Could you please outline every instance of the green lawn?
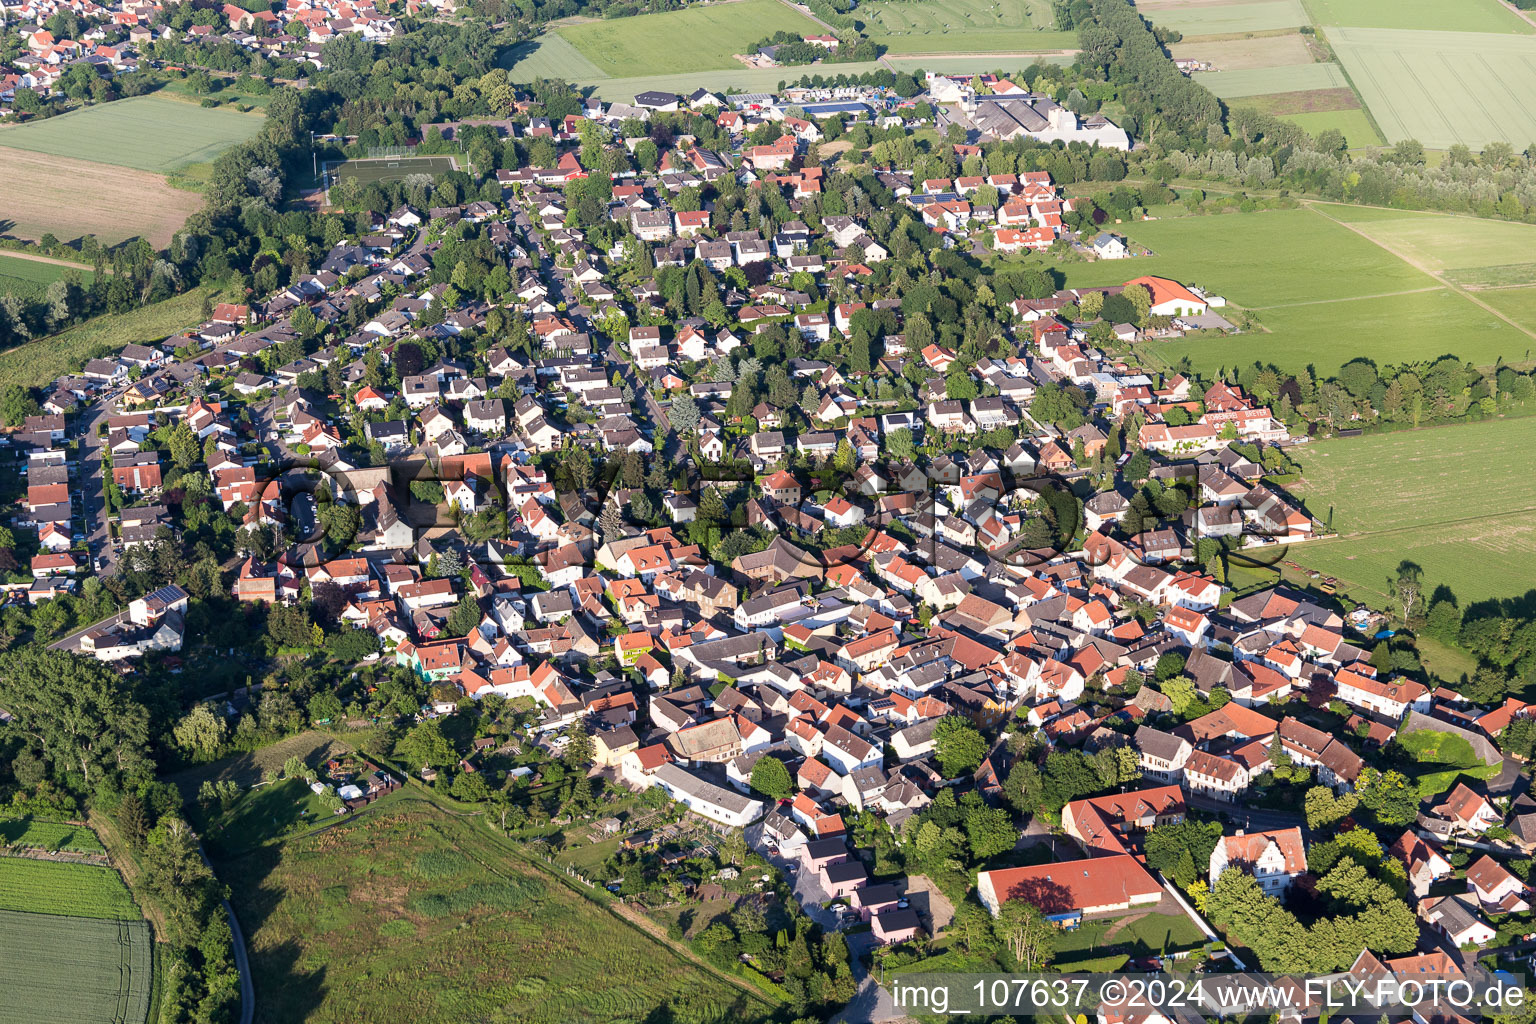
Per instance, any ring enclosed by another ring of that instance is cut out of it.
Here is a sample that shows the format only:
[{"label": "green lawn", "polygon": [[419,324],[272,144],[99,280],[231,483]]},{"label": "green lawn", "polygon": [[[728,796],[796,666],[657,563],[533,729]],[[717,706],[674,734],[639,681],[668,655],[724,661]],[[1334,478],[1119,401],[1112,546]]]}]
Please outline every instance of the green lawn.
[{"label": "green lawn", "polygon": [[1315,22],[1322,25],[1425,30],[1531,34],[1536,30],[1498,0],[1304,0]]},{"label": "green lawn", "polygon": [[1357,108],[1281,115],[1283,119],[1296,124],[1313,137],[1328,129],[1337,129],[1342,133],[1349,147],[1358,148],[1383,145],[1383,141],[1364,110]]},{"label": "green lawn", "polygon": [[68,1021],[72,1024],[143,1024],[148,1014],[153,986],[153,942],[146,922],[105,920],[0,911],[0,1024],[34,1024],[39,1021]]},{"label": "green lawn", "polygon": [[[1536,226],[1474,217],[1350,207],[1345,205],[1330,205],[1325,209],[1329,215],[1351,225],[1385,247],[1401,253],[1434,271],[1479,270],[1507,265],[1536,251]],[[1463,283],[1476,283],[1475,276],[1456,279]],[[1532,264],[1524,263],[1519,265],[1529,269]]]},{"label": "green lawn", "polygon": [[[1387,297],[1353,299],[1315,305],[1292,305],[1263,309],[1259,315],[1269,334],[1187,339],[1159,345],[1157,349],[1167,359],[1176,360],[1187,354],[1201,367],[1235,366],[1258,359],[1294,371],[1310,364],[1324,376],[1353,358],[1366,357],[1383,364],[1432,359],[1451,352],[1478,365],[1491,365],[1501,358],[1523,362],[1536,341],[1450,288],[1439,289]],[[1453,334],[1444,330],[1447,323],[1457,324]]]},{"label": "green lawn", "polygon": [[1222,99],[1238,99],[1244,97],[1321,89],[1348,88],[1348,83],[1338,65],[1331,63],[1308,63],[1296,65],[1200,73],[1192,77]]},{"label": "green lawn", "polygon": [[1206,941],[1203,934],[1187,916],[1150,913],[1132,919],[1124,917],[1086,921],[1076,929],[1057,935],[1056,952],[1058,958],[1067,960],[1093,956],[1102,956],[1112,951],[1125,952],[1138,957],[1197,947]]},{"label": "green lawn", "polygon": [[1058,32],[1050,5],[1039,0],[877,0],[859,5],[853,15],[862,23],[865,34],[894,54],[1011,52],[1073,48],[1077,45],[1075,32]]},{"label": "green lawn", "polygon": [[[1251,308],[1265,308],[1434,287],[1434,280],[1318,212],[1304,209],[1182,218],[1140,222],[1122,226],[1129,236],[1153,249],[1153,257],[1067,265],[1067,286],[1119,283],[1142,274],[1160,275],[1210,288],[1236,304]],[[1317,258],[1323,251],[1329,255],[1326,261]]]},{"label": "green lawn", "polygon": [[210,161],[229,146],[255,136],[264,122],[260,115],[239,113],[227,108],[209,109],[166,97],[144,96],[87,107],[60,116],[13,127],[0,128],[0,146],[163,173],[188,164]]},{"label": "green lawn", "polygon": [[1299,0],[1255,0],[1251,2],[1213,3],[1169,3],[1160,1],[1141,5],[1141,13],[1155,25],[1178,30],[1187,37],[1273,30],[1295,27],[1311,23]]},{"label": "green lawn", "polygon": [[119,315],[103,315],[56,335],[36,339],[0,352],[0,386],[13,382],[31,386],[41,386],[65,372],[75,363],[92,357],[92,353],[121,350],[126,344],[159,342],[177,331],[199,322],[203,296],[211,289],[199,288],[177,297]]},{"label": "green lawn", "polygon": [[[1521,35],[1460,31],[1419,31],[1385,28],[1329,27],[1325,35],[1389,142],[1412,138],[1435,150],[1461,142],[1477,150],[1490,141],[1503,140],[1522,150],[1536,134],[1536,109],[1528,100],[1536,89],[1536,37]],[[1445,5],[1447,12],[1462,7]]]},{"label": "green lawn", "polygon": [[1304,470],[1303,480],[1291,488],[1312,513],[1326,520],[1332,507],[1339,539],[1291,546],[1289,556],[1304,565],[1355,583],[1382,601],[1399,562],[1409,559],[1423,567],[1426,592],[1444,583],[1456,593],[1463,607],[1478,600],[1515,597],[1528,591],[1536,574],[1536,494],[1527,468],[1530,452],[1536,444],[1536,418],[1527,417],[1314,443],[1296,452]]},{"label": "green lawn", "polygon": [[302,780],[288,779],[251,790],[241,796],[228,810],[209,823],[204,833],[208,846],[222,856],[234,856],[289,833],[305,830],[334,819],[332,812]]},{"label": "green lawn", "polygon": [[1536,330],[1536,287],[1517,287],[1496,289],[1478,292],[1479,299],[1528,329]]},{"label": "green lawn", "polygon": [[42,295],[53,281],[62,279],[69,274],[77,274],[82,284],[89,285],[93,279],[93,269],[83,266],[68,266],[28,259],[0,252],[0,295],[9,294],[30,298]]},{"label": "green lawn", "polygon": [[[777,0],[735,0],[731,2],[695,6],[678,11],[560,26],[558,33],[604,74],[617,78],[716,69],[746,68],[732,56],[748,52],[752,44],[780,30],[814,35],[822,31],[813,21]],[[775,69],[778,79],[799,77],[792,69]]]},{"label": "green lawn", "polygon": [[773,1007],[684,959],[594,901],[525,863],[475,816],[458,817],[413,797],[319,834],[259,848],[248,856],[218,862],[219,876],[230,885],[237,914],[247,929],[259,1024],[367,1022],[595,1022],[655,1020],[745,1022],[766,1020]]},{"label": "green lawn", "polygon": [[1464,769],[1482,765],[1469,742],[1461,736],[1429,729],[1423,729],[1408,733],[1399,733],[1394,741],[1411,753],[1420,764],[1438,764]]},{"label": "green lawn", "polygon": [[[1533,344],[1531,337],[1376,244],[1314,209],[1170,218],[1119,226],[1129,237],[1152,248],[1152,257],[1061,266],[1068,287],[1116,284],[1144,274],[1163,276],[1202,287],[1227,298],[1234,306],[1251,309],[1267,331],[1230,336],[1213,335],[1155,344],[1150,349],[1170,364],[1187,355],[1202,371],[1242,365],[1258,359],[1292,371],[1310,365],[1324,375],[1351,359],[1364,356],[1386,363],[1430,359],[1451,351],[1481,365],[1524,358]],[[1493,223],[1466,218],[1436,218],[1435,226],[1455,249],[1464,230],[1473,248]],[[1397,223],[1389,217],[1355,225],[1373,232]],[[1504,247],[1502,260],[1524,252]],[[1517,225],[1496,225],[1528,233],[1536,230]],[[1457,324],[1454,334],[1446,333],[1446,323]]]},{"label": "green lawn", "polygon": [[543,78],[563,79],[573,81],[606,77],[601,70],[556,31],[546,31],[535,39],[508,48],[503,55],[502,64],[509,69],[514,81],[525,82]]}]

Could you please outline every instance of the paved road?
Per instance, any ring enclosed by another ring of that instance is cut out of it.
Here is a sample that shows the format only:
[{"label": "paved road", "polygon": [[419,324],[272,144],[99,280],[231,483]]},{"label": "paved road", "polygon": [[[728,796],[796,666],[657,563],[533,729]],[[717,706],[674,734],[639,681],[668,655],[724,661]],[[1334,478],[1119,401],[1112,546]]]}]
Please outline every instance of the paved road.
[{"label": "paved road", "polygon": [[[232,948],[237,968],[240,976],[241,1004],[240,1024],[252,1024],[254,1018],[255,1002],[254,987],[243,933],[232,906],[226,898],[222,903],[228,919],[232,935]],[[213,866],[200,842],[199,852],[206,866],[217,876]]]},{"label": "paved road", "polygon": [[80,444],[80,469],[77,481],[85,533],[95,569],[94,559],[98,554],[106,558],[106,565],[96,573],[100,576],[109,576],[117,571],[117,553],[111,542],[106,510],[105,487],[102,470],[102,454],[107,440],[99,434],[99,429],[109,417],[117,413],[116,403],[119,392],[114,389],[84,407],[76,422],[81,423]]},{"label": "paved road", "polygon": [[1225,814],[1232,822],[1246,830],[1266,830],[1281,829],[1297,826],[1307,833],[1306,817],[1301,813],[1254,807],[1198,797],[1190,796],[1186,798],[1188,807],[1214,814]]}]

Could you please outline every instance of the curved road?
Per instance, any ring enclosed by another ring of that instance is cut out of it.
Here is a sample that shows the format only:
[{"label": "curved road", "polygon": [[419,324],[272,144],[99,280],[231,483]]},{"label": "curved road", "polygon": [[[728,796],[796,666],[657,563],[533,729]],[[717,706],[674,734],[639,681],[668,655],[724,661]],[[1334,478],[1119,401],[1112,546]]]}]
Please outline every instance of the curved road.
[{"label": "curved road", "polygon": [[[241,1003],[240,1024],[253,1024],[255,1004],[254,987],[243,933],[229,899],[224,899],[222,903],[231,929],[233,953],[240,978]],[[200,841],[198,847],[199,853],[210,872],[215,871]]]}]

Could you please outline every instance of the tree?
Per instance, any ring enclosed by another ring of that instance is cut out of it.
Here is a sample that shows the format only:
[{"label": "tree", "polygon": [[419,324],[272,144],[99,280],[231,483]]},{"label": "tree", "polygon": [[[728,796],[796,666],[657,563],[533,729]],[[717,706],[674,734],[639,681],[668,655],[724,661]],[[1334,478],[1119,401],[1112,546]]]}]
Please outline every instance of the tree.
[{"label": "tree", "polygon": [[474,593],[464,593],[445,624],[445,632],[451,636],[469,636],[481,622],[482,612]]},{"label": "tree", "polygon": [[986,742],[978,730],[969,721],[957,716],[946,716],[939,721],[934,730],[935,747],[940,766],[946,778],[957,778],[975,770],[985,756],[987,749]]},{"label": "tree", "polygon": [[1331,789],[1321,786],[1315,786],[1305,793],[1305,813],[1309,829],[1316,831],[1331,827],[1341,821],[1350,814],[1358,803],[1358,797],[1351,793],[1341,797],[1336,797]]},{"label": "tree", "polygon": [[750,775],[750,788],[775,800],[782,800],[788,798],[792,792],[793,784],[787,768],[781,760],[770,755],[764,755],[754,765]]},{"label": "tree", "polygon": [[888,434],[885,439],[886,449],[892,458],[902,462],[910,461],[916,452],[911,431],[905,427],[900,427]]},{"label": "tree", "polygon": [[1016,969],[1027,972],[1042,970],[1053,959],[1056,928],[1046,920],[1040,909],[1023,897],[1015,896],[1004,901],[994,922],[994,928],[998,937],[1007,947],[1015,962]]},{"label": "tree", "polygon": [[441,720],[434,718],[423,722],[412,728],[396,745],[396,755],[413,767],[446,767],[457,762],[459,757],[443,732]]},{"label": "tree", "polygon": [[1363,769],[1357,782],[1356,789],[1360,805],[1373,814],[1381,825],[1404,825],[1415,820],[1420,802],[1417,787],[1404,775],[1396,771],[1381,772],[1376,769],[1368,767]]},{"label": "tree", "polygon": [[1398,564],[1395,576],[1389,581],[1391,595],[1401,602],[1405,622],[1414,617],[1418,609],[1422,593],[1423,573],[1422,567],[1409,560],[1404,560]]},{"label": "tree", "polygon": [[964,820],[965,829],[972,854],[977,861],[983,861],[1013,848],[1018,839],[1018,832],[1007,812],[999,808],[983,807],[974,808],[967,813]]},{"label": "tree", "polygon": [[[21,426],[28,416],[37,415],[40,411],[40,407],[30,390],[18,384],[12,383],[4,386],[0,393],[0,418],[6,426]],[[0,338],[3,338],[6,319],[4,310],[0,310]]]},{"label": "tree", "polygon": [[186,421],[182,420],[172,429],[168,442],[169,451],[176,466],[184,470],[188,469],[196,463],[202,453],[202,448],[196,435]]},{"label": "tree", "polygon": [[24,738],[25,749],[35,750],[59,785],[74,793],[93,793],[99,784],[107,780],[149,782],[154,768],[148,754],[149,712],[129,696],[134,677],[124,677],[102,663],[64,652],[32,646],[17,650],[0,661],[0,704],[15,718],[9,731]]},{"label": "tree", "polygon": [[202,703],[197,705],[174,727],[173,734],[177,745],[195,758],[206,760],[215,755],[221,747],[227,734],[227,723],[223,717],[215,712],[210,704]]}]

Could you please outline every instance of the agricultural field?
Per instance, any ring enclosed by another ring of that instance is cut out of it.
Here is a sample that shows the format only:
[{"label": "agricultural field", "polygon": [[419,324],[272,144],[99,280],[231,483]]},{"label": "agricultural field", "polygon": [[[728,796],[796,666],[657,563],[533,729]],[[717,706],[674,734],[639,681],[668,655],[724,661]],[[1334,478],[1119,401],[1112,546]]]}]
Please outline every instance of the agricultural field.
[{"label": "agricultural field", "polygon": [[[164,176],[150,172],[26,150],[0,147],[0,215],[0,233],[36,240],[49,233],[69,242],[90,233],[109,246],[140,235],[158,247],[164,246],[204,200],[198,193],[170,187]],[[23,129],[0,129],[0,140],[7,133]],[[80,182],[89,182],[89,188],[82,188]]]},{"label": "agricultural field", "polygon": [[1242,0],[1238,3],[1227,0],[1140,0],[1136,5],[1138,11],[1155,25],[1175,29],[1187,37],[1281,30],[1310,24],[1311,20],[1299,0]]},{"label": "agricultural field", "polygon": [[0,128],[0,147],[161,173],[189,164],[209,161],[231,145],[248,139],[259,133],[263,118],[226,109],[208,109],[186,102],[158,96],[144,96],[83,108],[63,115],[18,126]]},{"label": "agricultural field", "polygon": [[1503,140],[1522,150],[1536,134],[1536,110],[1528,101],[1536,87],[1536,40],[1527,35],[1347,27],[1324,30],[1338,57],[1389,143],[1412,137],[1430,148],[1444,149],[1458,142],[1478,150],[1489,141]]},{"label": "agricultural field", "polygon": [[1313,62],[1313,55],[1303,37],[1297,32],[1222,40],[1173,43],[1169,48],[1172,57],[1192,59],[1211,63],[1217,72],[1301,65]]},{"label": "agricultural field", "polygon": [[204,294],[210,295],[215,302],[219,301],[219,290],[199,287],[174,298],[118,315],[102,315],[57,334],[40,338],[0,351],[0,386],[14,382],[33,387],[42,386],[69,370],[72,365],[109,350],[115,352],[132,343],[153,343],[161,341],[177,331],[199,322]]},{"label": "agricultural field", "polygon": [[1529,34],[1536,33],[1535,28],[1498,0],[1303,0],[1317,25],[1439,31]]},{"label": "agricultural field", "polygon": [[1323,111],[1303,112],[1282,115],[1285,120],[1295,123],[1310,135],[1315,136],[1326,130],[1335,129],[1343,135],[1348,147],[1357,148],[1381,145],[1383,141],[1363,110],[1356,107],[1352,109],[1335,109]]},{"label": "agricultural field", "polygon": [[65,822],[42,821],[31,818],[0,818],[0,847],[9,847],[19,849],[58,850],[89,853],[104,853],[103,846],[89,827]]},{"label": "agricultural field", "polygon": [[11,294],[26,298],[42,296],[52,281],[64,279],[69,274],[76,274],[83,284],[89,285],[93,278],[93,270],[89,267],[26,257],[0,252],[0,295]]},{"label": "agricultural field", "polygon": [[877,0],[859,5],[854,12],[865,34],[892,54],[957,53],[1006,53],[1077,48],[1076,33],[1056,31],[1054,13],[1043,0]]},{"label": "agricultural field", "polygon": [[1291,66],[1278,66],[1200,73],[1193,77],[1223,100],[1232,100],[1244,97],[1315,90],[1350,88],[1338,64],[1328,63],[1305,63]]},{"label": "agricultural field", "polygon": [[514,80],[522,82],[545,78],[562,78],[572,81],[583,81],[606,77],[601,70],[556,31],[546,31],[534,39],[510,47],[503,55],[503,63],[513,74]]},{"label": "agricultural field", "polygon": [[16,857],[2,857],[0,861],[0,910],[53,914],[68,917],[103,918],[134,921],[140,919],[141,915],[120,875],[112,868],[74,863],[53,862]]},{"label": "agricultural field", "polygon": [[[564,25],[556,31],[603,74],[616,77],[678,73],[696,70],[743,67],[732,55],[745,52],[754,43],[780,30],[812,35],[822,31],[815,22],[777,0],[733,0],[696,6],[678,11]],[[774,69],[778,79],[786,78],[788,69]]]},{"label": "agricultural field", "polygon": [[[459,819],[421,800],[376,811],[328,831],[257,850],[219,865],[220,877],[229,880],[236,912],[248,931],[259,1022],[449,1021],[601,1021],[665,1019],[731,1022],[765,1020],[773,1009],[765,1000],[687,961],[593,901],[524,862],[476,819]],[[368,1015],[359,1017],[358,992],[368,992]]]},{"label": "agricultural field", "polygon": [[1526,467],[1530,450],[1536,443],[1536,418],[1527,417],[1312,443],[1294,454],[1303,467],[1303,479],[1289,489],[1326,523],[1331,507],[1337,539],[1291,546],[1288,556],[1301,564],[1357,585],[1383,601],[1398,563],[1406,559],[1422,565],[1427,593],[1443,583],[1455,591],[1463,607],[1483,599],[1515,597],[1529,591],[1536,567],[1536,499]]},{"label": "agricultural field", "polygon": [[148,1014],[152,994],[153,948],[148,924],[143,921],[119,921],[0,911],[0,993],[0,1024],[34,1024],[38,1021],[67,1019],[72,1024],[143,1024]]}]

